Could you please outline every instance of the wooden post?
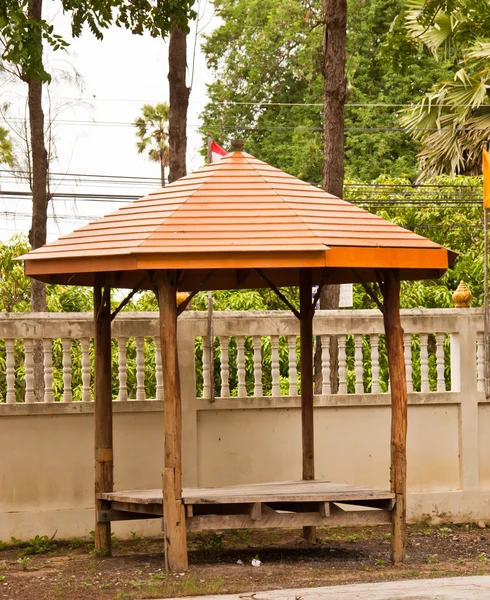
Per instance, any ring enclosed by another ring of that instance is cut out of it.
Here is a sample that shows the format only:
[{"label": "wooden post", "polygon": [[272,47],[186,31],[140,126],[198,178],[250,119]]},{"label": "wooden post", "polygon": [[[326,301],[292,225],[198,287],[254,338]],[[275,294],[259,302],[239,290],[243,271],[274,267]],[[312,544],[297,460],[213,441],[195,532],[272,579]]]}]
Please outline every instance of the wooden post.
[{"label": "wooden post", "polygon": [[403,331],[400,318],[400,281],[396,270],[385,270],[384,275],[384,324],[386,340],[391,391],[391,408],[392,412],[391,431],[391,489],[395,494],[395,505],[392,514],[391,560],[397,567],[405,561],[406,547],[406,448],[407,426],[407,387],[403,343]]},{"label": "wooden post", "polygon": [[[94,289],[95,361],[94,433],[95,463],[95,494],[113,491],[113,437],[112,414],[111,348],[111,322],[110,299],[110,287],[97,275]],[[95,529],[95,550],[108,556],[111,552],[111,527],[110,522],[99,523],[96,518]],[[96,511],[109,508],[109,502],[95,499]]]},{"label": "wooden post", "polygon": [[[314,480],[314,426],[313,403],[313,338],[312,323],[313,317],[312,294],[312,268],[300,268],[300,341],[301,357],[301,402],[302,434],[303,480]],[[303,535],[307,541],[314,543],[316,539],[316,528],[309,526],[303,528]]]},{"label": "wooden post", "polygon": [[165,449],[163,479],[164,535],[166,569],[172,571],[182,571],[188,568],[185,512],[182,500],[182,414],[180,380],[177,347],[177,313],[176,296],[177,288],[175,271],[161,271],[158,276],[160,323],[160,336],[164,391],[164,411]]}]

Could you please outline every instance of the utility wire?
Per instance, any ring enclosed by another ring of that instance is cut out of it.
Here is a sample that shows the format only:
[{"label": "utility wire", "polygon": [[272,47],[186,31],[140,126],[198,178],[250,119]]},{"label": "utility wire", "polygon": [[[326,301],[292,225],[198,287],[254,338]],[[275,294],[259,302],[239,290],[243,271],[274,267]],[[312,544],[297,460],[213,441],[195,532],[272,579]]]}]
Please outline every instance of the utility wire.
[{"label": "utility wire", "polygon": [[[463,127],[459,128],[447,127],[434,128],[416,127],[408,129],[401,127],[345,127],[345,131],[372,132],[403,132],[408,133],[414,131],[440,131],[467,132],[488,131],[490,128],[467,128]],[[254,126],[232,125],[224,125],[220,123],[208,123],[206,127],[226,130],[247,131],[260,131],[277,130],[294,131],[298,130],[313,131],[323,131],[323,127],[301,126]],[[89,126],[114,127],[134,127],[133,123],[126,122],[110,121],[70,120],[65,120],[59,119],[53,124],[60,124],[74,126],[86,125]],[[202,125],[192,125],[188,124],[187,128],[201,129]],[[11,118],[10,122],[23,122],[23,119],[17,118]],[[8,122],[4,121],[7,126]]]},{"label": "utility wire", "polygon": [[[195,101],[189,101],[189,104],[207,104],[249,106],[304,106],[323,107],[325,103],[306,103],[270,102],[263,102],[259,101],[253,102],[223,101],[209,102],[209,100]],[[149,104],[156,104],[162,100],[145,100],[114,98],[100,98],[96,97],[86,98],[59,96],[50,96],[56,100],[74,100],[82,102],[119,102]],[[344,107],[411,107],[415,108],[419,105],[411,103],[345,103]],[[470,108],[474,105],[468,104],[438,104],[437,107],[449,107],[447,108],[460,107]],[[490,104],[482,104],[478,108],[485,108],[490,107]]]}]

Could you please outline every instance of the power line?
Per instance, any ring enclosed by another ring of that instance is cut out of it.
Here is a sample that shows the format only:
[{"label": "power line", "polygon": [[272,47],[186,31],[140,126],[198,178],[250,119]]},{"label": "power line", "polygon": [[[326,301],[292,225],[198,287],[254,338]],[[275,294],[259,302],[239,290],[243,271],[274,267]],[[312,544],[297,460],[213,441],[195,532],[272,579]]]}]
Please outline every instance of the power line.
[{"label": "power line", "polygon": [[[435,183],[406,183],[348,182],[344,184],[344,188],[368,189],[373,188],[384,190],[401,188],[413,190],[428,189],[463,190],[476,189],[481,190],[482,184],[480,183],[451,184]],[[108,174],[86,173],[58,172],[53,172],[49,175],[64,178],[72,178],[83,182],[94,179],[94,181],[100,179],[105,182],[111,183],[128,182],[155,184],[157,187],[161,187],[161,181],[160,177],[129,175]],[[12,180],[14,174],[29,174],[29,171],[14,169],[5,169],[0,169],[0,174],[3,173],[2,177],[6,176]],[[320,186],[320,182],[307,182],[315,186]]]},{"label": "power line", "polygon": [[[488,131],[490,128],[468,128],[463,127],[459,128],[447,127],[434,128],[416,127],[408,129],[401,127],[345,127],[345,131],[368,132],[378,133],[383,132],[403,132],[407,134],[413,131],[440,131],[467,132]],[[220,123],[208,123],[207,127],[225,130],[246,131],[260,131],[277,130],[294,131],[299,130],[323,132],[323,127],[302,126],[304,125],[292,126],[256,126],[234,125],[224,125]],[[72,126],[79,126],[84,125],[106,127],[134,127],[133,123],[126,122],[110,121],[66,120],[58,119],[53,124],[60,124]],[[187,128],[199,129],[202,125],[194,125],[188,124]],[[16,122],[23,122],[23,119],[17,118],[13,118],[9,121]],[[4,121],[8,126],[8,121]]]},{"label": "power line", "polygon": [[[257,101],[253,102],[227,101],[211,102],[208,100],[199,101],[193,100],[188,104],[215,104],[219,105],[258,106],[302,106],[323,107],[325,103],[311,103],[268,102]],[[119,98],[99,98],[97,97],[87,98],[59,96],[51,96],[56,100],[76,100],[82,102],[124,102],[129,103],[152,104],[162,103],[162,100],[143,100]],[[345,103],[344,107],[387,107],[391,108],[402,107],[411,107],[415,108],[419,105],[412,103],[383,103]],[[437,104],[437,108],[443,107],[448,108],[470,108],[474,106],[470,104]],[[478,108],[489,108],[490,104],[482,104]]]}]

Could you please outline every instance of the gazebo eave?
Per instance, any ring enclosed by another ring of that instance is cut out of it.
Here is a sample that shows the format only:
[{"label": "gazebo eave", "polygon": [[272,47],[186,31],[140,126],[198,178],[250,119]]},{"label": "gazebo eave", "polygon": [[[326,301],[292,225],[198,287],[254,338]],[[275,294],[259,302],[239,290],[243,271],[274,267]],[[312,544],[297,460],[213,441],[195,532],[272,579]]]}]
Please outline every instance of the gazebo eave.
[{"label": "gazebo eave", "polygon": [[456,255],[443,248],[397,248],[335,247],[322,251],[295,252],[289,251],[249,252],[231,251],[224,253],[148,253],[108,256],[63,257],[51,258],[28,255],[24,262],[26,275],[47,283],[71,285],[94,286],[97,274],[107,274],[113,287],[132,289],[154,289],[150,273],[170,269],[180,271],[177,289],[190,292],[200,290],[206,277],[205,288],[211,290],[267,287],[257,270],[261,270],[279,287],[299,285],[299,269],[307,267],[312,268],[313,284],[321,284],[327,275],[328,283],[358,283],[361,276],[363,282],[373,282],[377,280],[376,270],[396,267],[401,280],[436,279],[443,274]]}]

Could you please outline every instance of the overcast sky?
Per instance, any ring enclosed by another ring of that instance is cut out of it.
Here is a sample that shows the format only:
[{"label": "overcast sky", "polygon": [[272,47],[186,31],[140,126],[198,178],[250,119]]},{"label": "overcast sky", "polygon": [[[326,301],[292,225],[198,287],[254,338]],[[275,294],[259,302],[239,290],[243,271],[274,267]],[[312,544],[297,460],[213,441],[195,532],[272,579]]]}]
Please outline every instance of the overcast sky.
[{"label": "overcast sky", "polygon": [[[167,42],[147,36],[137,36],[115,27],[107,31],[101,43],[87,30],[80,39],[71,40],[69,19],[62,14],[56,1],[48,4],[50,19],[59,33],[72,44],[67,52],[47,56],[49,69],[76,70],[81,76],[83,89],[77,89],[76,85],[64,82],[55,83],[50,91],[51,103],[57,113],[54,129],[57,157],[51,171],[58,173],[95,174],[159,178],[159,166],[137,153],[135,131],[131,124],[137,116],[142,104],[168,101],[167,60]],[[191,23],[191,33],[188,38],[188,85],[194,72],[188,117],[188,171],[203,165],[203,159],[199,153],[201,139],[197,132],[199,117],[206,101],[206,85],[212,78],[200,49],[203,34],[211,31],[218,21],[213,15],[213,5],[202,0],[196,51],[194,60],[195,23]],[[56,222],[51,219],[48,230],[51,240],[84,224],[80,217],[93,217],[111,212],[122,204],[111,202],[91,202],[77,201],[76,206],[70,201],[55,201]],[[0,239],[6,240],[16,233],[27,233],[30,225],[29,202],[0,196]],[[116,187],[95,183],[76,188],[73,181],[66,180],[62,183],[57,179],[55,190],[143,195],[156,185],[152,183]],[[25,112],[26,84],[10,83],[0,87],[2,102],[12,102],[10,125],[17,128]],[[19,185],[6,173],[0,173],[1,190],[19,189]],[[70,215],[77,215],[77,220],[69,220]]]}]

